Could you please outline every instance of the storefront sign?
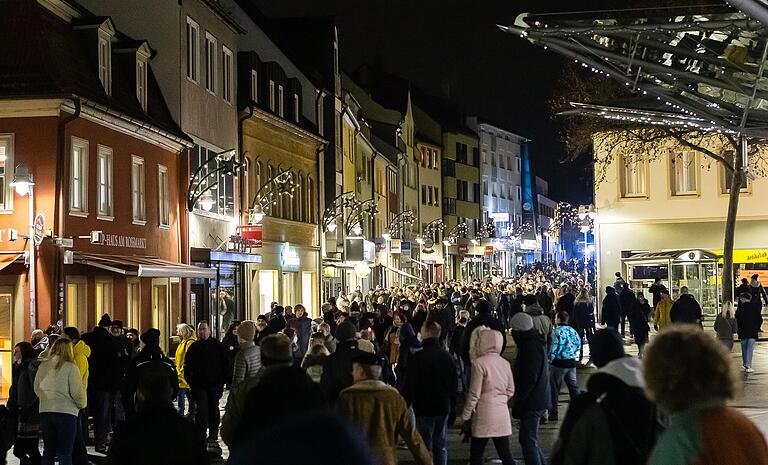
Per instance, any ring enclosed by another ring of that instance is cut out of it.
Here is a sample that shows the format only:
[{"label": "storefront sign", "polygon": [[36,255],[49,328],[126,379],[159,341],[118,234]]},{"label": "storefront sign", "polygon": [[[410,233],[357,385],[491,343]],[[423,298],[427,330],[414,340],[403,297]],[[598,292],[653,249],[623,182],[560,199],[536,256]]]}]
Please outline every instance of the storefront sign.
[{"label": "storefront sign", "polygon": [[488,217],[494,220],[494,222],[509,222],[509,213],[507,212],[492,212],[488,214]]},{"label": "storefront sign", "polygon": [[400,254],[401,252],[401,240],[399,239],[392,239],[390,242],[390,253],[395,254]]},{"label": "storefront sign", "polygon": [[377,248],[375,243],[366,240],[364,243],[364,257],[365,261],[373,263],[376,259],[376,254]]},{"label": "storefront sign", "polygon": [[490,245],[486,245],[484,250],[484,254],[487,255],[493,255],[494,253],[494,246]]},{"label": "storefront sign", "polygon": [[[733,251],[733,263],[768,263],[768,249],[738,249]],[[723,250],[712,250],[714,254],[722,256],[723,254]],[[722,257],[720,261],[722,264]]]},{"label": "storefront sign", "polygon": [[44,216],[42,212],[38,212],[34,219],[34,243],[37,247],[42,243],[44,235],[45,223]]},{"label": "storefront sign", "polygon": [[411,242],[407,241],[402,241],[401,246],[401,256],[406,258],[410,258],[411,256]]},{"label": "storefront sign", "polygon": [[102,240],[101,245],[113,247],[132,248],[146,249],[146,238],[103,233],[101,236]]},{"label": "storefront sign", "polygon": [[280,266],[282,271],[297,272],[300,268],[300,259],[298,249],[286,242],[282,245],[280,253]]},{"label": "storefront sign", "polygon": [[468,253],[468,245],[466,244],[459,244],[458,247],[458,254],[461,256],[467,255]]},{"label": "storefront sign", "polygon": [[354,236],[352,237],[347,237],[345,243],[345,261],[350,262],[375,262],[376,249],[376,245],[372,242],[366,240],[360,236]]}]

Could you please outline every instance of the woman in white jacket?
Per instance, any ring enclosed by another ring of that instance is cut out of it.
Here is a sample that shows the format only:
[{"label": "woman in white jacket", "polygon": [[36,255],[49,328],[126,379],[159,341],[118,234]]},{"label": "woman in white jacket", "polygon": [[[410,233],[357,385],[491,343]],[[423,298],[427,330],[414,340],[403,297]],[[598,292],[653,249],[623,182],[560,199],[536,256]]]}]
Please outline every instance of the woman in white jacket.
[{"label": "woman in white jacket", "polygon": [[60,465],[71,465],[73,448],[78,424],[78,411],[86,406],[86,400],[80,373],[74,362],[72,343],[67,339],[59,338],[53,345],[47,358],[41,364],[35,377],[34,390],[39,398],[39,407],[41,427],[44,445],[44,452],[42,458],[42,465],[54,465],[54,459],[58,457]]}]

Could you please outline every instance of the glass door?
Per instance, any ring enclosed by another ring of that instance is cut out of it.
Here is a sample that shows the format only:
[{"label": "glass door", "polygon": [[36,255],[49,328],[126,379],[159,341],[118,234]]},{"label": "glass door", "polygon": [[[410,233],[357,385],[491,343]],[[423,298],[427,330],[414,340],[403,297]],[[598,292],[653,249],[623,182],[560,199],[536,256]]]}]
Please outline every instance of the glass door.
[{"label": "glass door", "polygon": [[12,379],[12,350],[13,346],[12,331],[12,309],[13,301],[12,288],[8,287],[0,287],[0,397],[7,398]]},{"label": "glass door", "polygon": [[168,301],[169,293],[168,278],[156,278],[152,280],[152,327],[160,330],[160,347],[167,353],[169,339],[168,318],[168,313],[169,305]]},{"label": "glass door", "polygon": [[717,275],[717,267],[716,263],[700,263],[701,289],[701,298],[700,302],[703,314],[713,316],[717,314],[719,306],[719,291]]}]

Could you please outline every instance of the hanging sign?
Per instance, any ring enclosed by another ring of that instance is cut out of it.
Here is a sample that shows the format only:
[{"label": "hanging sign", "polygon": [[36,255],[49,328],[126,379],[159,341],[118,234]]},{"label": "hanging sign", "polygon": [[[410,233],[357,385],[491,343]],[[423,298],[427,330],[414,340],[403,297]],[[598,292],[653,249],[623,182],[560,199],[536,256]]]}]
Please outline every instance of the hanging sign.
[{"label": "hanging sign", "polygon": [[42,212],[38,212],[34,219],[34,242],[35,246],[39,246],[42,242],[44,237],[45,223],[44,216]]}]

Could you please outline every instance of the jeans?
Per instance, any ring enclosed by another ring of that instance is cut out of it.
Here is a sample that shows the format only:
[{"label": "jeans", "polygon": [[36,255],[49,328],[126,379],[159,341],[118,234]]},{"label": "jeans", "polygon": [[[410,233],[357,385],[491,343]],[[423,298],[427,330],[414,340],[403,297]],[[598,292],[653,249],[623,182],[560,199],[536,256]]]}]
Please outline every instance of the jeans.
[{"label": "jeans", "polygon": [[94,389],[88,391],[88,403],[91,415],[93,416],[93,422],[94,438],[96,447],[102,447],[106,445],[107,437],[111,429],[111,416],[114,399],[114,393],[107,391]]},{"label": "jeans", "polygon": [[430,417],[424,416],[416,416],[416,427],[423,439],[426,447],[432,454],[434,465],[447,465],[447,415]]},{"label": "jeans", "polygon": [[77,429],[73,446],[72,459],[74,465],[87,465],[90,463],[88,457],[85,439],[88,433],[88,415],[86,409],[81,409],[77,418]]},{"label": "jeans", "polygon": [[194,404],[192,400],[189,388],[180,388],[177,396],[178,410],[179,415],[184,416],[186,404],[185,400],[189,402],[189,413],[194,415]]},{"label": "jeans", "polygon": [[752,359],[754,347],[756,343],[756,339],[750,338],[741,339],[742,354],[743,364],[745,368],[751,368],[752,363]]},{"label": "jeans", "polygon": [[56,457],[59,459],[59,465],[72,465],[72,455],[76,432],[78,425],[78,416],[61,413],[44,412],[40,414],[41,427],[44,445],[44,451],[41,464],[46,465],[53,465]]},{"label": "jeans", "polygon": [[576,372],[576,368],[561,368],[550,365],[550,395],[551,397],[549,413],[549,418],[554,419],[558,418],[558,403],[560,390],[564,379],[568,388],[571,401],[581,393],[577,383]]},{"label": "jeans", "polygon": [[590,326],[578,328],[579,337],[582,342],[579,351],[579,362],[581,362],[583,358],[583,353],[585,344],[583,342],[586,338],[587,344],[586,344],[590,349],[590,357],[591,359],[592,349],[591,345],[592,340],[595,330],[593,322]]},{"label": "jeans", "polygon": [[195,422],[205,437],[207,432],[208,442],[218,442],[218,436],[220,419],[219,402],[223,394],[223,386],[215,386],[217,387],[197,388],[191,388],[192,397],[196,405]]},{"label": "jeans", "polygon": [[516,465],[512,455],[509,440],[509,436],[502,436],[504,437],[483,438],[471,437],[470,444],[470,465],[482,465],[484,462],[483,457],[485,448],[489,439],[492,439],[498,455],[501,460],[503,465]]},{"label": "jeans", "polygon": [[522,451],[525,465],[545,465],[546,463],[538,442],[538,431],[540,419],[545,411],[543,410],[529,410],[523,411],[520,420],[519,441]]}]

